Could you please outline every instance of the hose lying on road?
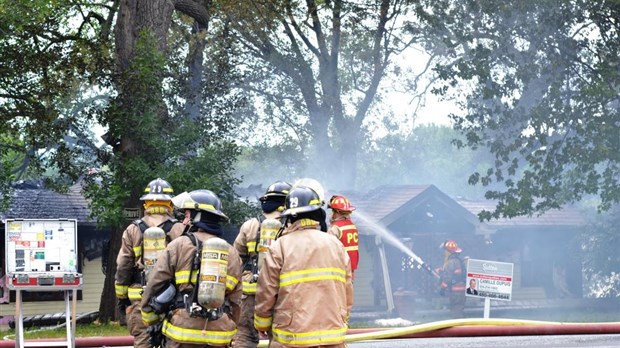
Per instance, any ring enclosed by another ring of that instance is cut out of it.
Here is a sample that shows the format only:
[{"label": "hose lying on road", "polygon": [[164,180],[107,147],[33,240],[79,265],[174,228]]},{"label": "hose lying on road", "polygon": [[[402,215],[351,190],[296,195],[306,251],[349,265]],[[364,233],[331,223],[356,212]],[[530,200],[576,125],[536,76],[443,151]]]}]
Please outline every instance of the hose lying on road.
[{"label": "hose lying on road", "polygon": [[[620,333],[620,322],[598,323],[564,323],[556,322],[510,319],[490,319],[468,318],[466,319],[456,319],[439,321],[416,325],[389,329],[350,329],[345,339],[346,342],[351,342],[380,339],[405,338],[477,336],[518,335],[547,335],[570,334],[589,334]],[[268,347],[268,341],[262,339],[257,347]]]},{"label": "hose lying on road", "polygon": [[[555,335],[578,334],[620,334],[620,322],[586,323],[568,323],[511,319],[490,319],[469,318],[463,319],[444,320],[405,327],[389,328],[349,329],[345,342],[352,342],[379,339],[409,338],[448,337],[462,337],[511,335],[515,336],[524,335]],[[115,336],[113,337],[98,337],[76,338],[76,347],[108,347],[133,346],[133,336]],[[0,348],[15,347],[15,341],[11,340],[0,341]],[[269,341],[261,340],[258,347],[267,347]],[[31,342],[37,341],[44,342],[49,342],[54,340],[27,340]],[[67,347],[60,341],[58,347]],[[45,347],[56,347],[46,343]]]}]

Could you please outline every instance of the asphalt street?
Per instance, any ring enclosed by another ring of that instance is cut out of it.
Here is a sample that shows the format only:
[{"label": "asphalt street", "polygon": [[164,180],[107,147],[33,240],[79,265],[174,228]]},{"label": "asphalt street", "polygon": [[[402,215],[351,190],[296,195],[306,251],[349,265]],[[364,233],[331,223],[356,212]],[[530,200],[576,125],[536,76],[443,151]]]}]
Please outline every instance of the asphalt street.
[{"label": "asphalt street", "polygon": [[392,339],[380,340],[374,340],[348,343],[347,347],[364,348],[410,348],[433,347],[468,348],[494,348],[498,347],[507,348],[539,347],[552,348],[577,348],[586,347],[609,348],[616,348],[620,347],[620,335],[541,335],[539,336],[505,336],[483,337],[466,337],[432,338]]}]

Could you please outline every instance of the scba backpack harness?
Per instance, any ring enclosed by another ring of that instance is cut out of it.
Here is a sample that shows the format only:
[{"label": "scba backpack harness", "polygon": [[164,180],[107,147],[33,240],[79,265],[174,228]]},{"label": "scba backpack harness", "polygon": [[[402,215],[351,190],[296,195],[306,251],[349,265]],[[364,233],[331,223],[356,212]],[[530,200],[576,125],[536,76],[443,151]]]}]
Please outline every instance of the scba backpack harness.
[{"label": "scba backpack harness", "polygon": [[212,237],[203,242],[197,239],[193,233],[189,232],[185,234],[196,248],[190,271],[190,275],[198,271],[196,282],[191,293],[183,295],[183,304],[188,313],[193,317],[202,317],[208,320],[217,320],[225,313],[232,313],[232,309],[229,302],[225,297],[226,292],[229,245],[225,240],[217,237]]},{"label": "scba backpack harness", "polygon": [[131,222],[138,227],[142,234],[142,241],[141,245],[142,251],[142,258],[145,269],[140,269],[135,266],[132,278],[134,283],[139,283],[144,287],[148,278],[148,272],[153,268],[156,261],[160,254],[171,240],[170,236],[168,234],[172,228],[178,221],[175,219],[169,219],[154,227],[149,227],[143,220],[139,219]]},{"label": "scba backpack harness", "polygon": [[[225,313],[232,314],[232,309],[229,302],[225,297],[228,260],[228,244],[225,240],[216,237],[210,238],[203,243],[191,232],[185,232],[182,236],[187,236],[195,247],[195,251],[190,270],[190,283],[193,287],[191,292],[177,293],[174,279],[157,295],[151,298],[149,304],[155,314],[169,313],[176,308],[185,308],[191,317],[202,317],[208,320],[217,320]],[[192,275],[197,272],[196,284],[192,282]]]}]

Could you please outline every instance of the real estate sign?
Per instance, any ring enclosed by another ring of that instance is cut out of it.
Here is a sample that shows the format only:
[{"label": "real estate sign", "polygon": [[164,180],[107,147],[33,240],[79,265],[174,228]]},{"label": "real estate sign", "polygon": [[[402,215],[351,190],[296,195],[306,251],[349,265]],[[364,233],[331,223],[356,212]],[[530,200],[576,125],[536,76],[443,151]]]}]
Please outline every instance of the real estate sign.
[{"label": "real estate sign", "polygon": [[472,259],[468,259],[467,266],[467,285],[466,296],[487,298],[497,300],[510,301],[512,292],[513,270],[513,264],[493,261]]}]

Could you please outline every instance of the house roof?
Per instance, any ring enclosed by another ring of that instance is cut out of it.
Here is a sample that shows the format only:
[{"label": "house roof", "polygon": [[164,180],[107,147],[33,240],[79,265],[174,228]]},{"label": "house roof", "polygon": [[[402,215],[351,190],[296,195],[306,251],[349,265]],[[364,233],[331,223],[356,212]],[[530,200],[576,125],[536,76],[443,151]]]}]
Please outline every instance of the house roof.
[{"label": "house roof", "polygon": [[566,226],[580,226],[585,224],[585,220],[581,213],[578,209],[569,207],[559,210],[548,211],[538,216],[522,216],[511,218],[496,219],[482,223],[478,219],[478,215],[482,210],[493,211],[496,203],[488,200],[480,200],[476,201],[450,197],[433,185],[387,185],[378,187],[365,195],[353,196],[348,196],[354,205],[367,217],[386,225],[407,214],[417,205],[421,204],[431,199],[438,201],[442,204],[455,216],[460,217],[484,229],[489,228],[494,229],[512,227],[553,226],[559,227]]},{"label": "house roof", "polygon": [[365,196],[361,198],[358,204],[358,209],[369,217],[385,224],[389,224],[404,214],[406,214],[411,210],[403,208],[417,205],[432,199],[441,202],[451,213],[473,223],[477,223],[477,218],[451,198],[433,185],[388,185],[381,186],[371,191]]},{"label": "house roof", "polygon": [[[383,219],[388,215],[392,213],[406,203],[414,199],[432,185],[385,185],[377,188],[358,198],[357,209],[363,212],[369,217],[379,221]],[[353,202],[353,198],[348,198]]]},{"label": "house roof", "polygon": [[[566,207],[560,210],[550,210],[540,215],[526,216],[519,216],[511,218],[506,218],[494,219],[484,223],[490,226],[495,227],[526,226],[581,226],[587,224],[582,214],[578,209],[571,207]],[[461,198],[456,198],[457,202],[476,216],[484,210],[489,211],[494,211],[496,203],[492,201],[480,201],[468,200]]]},{"label": "house roof", "polygon": [[56,219],[60,218],[75,219],[82,224],[95,224],[95,220],[90,217],[90,211],[88,207],[88,202],[81,193],[81,186],[79,183],[69,187],[68,192],[63,194],[47,189],[41,188],[37,186],[33,187],[15,188],[11,196],[9,207],[6,211],[0,213],[1,220],[10,219]]}]

